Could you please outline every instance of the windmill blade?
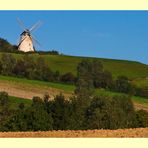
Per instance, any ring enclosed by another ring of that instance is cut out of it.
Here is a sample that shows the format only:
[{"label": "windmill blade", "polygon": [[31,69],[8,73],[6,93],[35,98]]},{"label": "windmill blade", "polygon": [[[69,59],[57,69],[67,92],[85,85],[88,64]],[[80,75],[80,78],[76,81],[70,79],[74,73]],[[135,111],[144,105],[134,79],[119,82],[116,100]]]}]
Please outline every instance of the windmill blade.
[{"label": "windmill blade", "polygon": [[18,38],[16,42],[17,47],[20,43],[20,38]]},{"label": "windmill blade", "polygon": [[31,32],[32,32],[38,29],[42,24],[42,23],[43,22],[39,21],[28,30]]},{"label": "windmill blade", "polygon": [[26,29],[22,21],[18,18],[17,17],[17,21],[19,25],[22,30],[26,31]]},{"label": "windmill blade", "polygon": [[42,47],[42,46],[38,40],[32,35],[31,36],[33,40],[38,46]]}]

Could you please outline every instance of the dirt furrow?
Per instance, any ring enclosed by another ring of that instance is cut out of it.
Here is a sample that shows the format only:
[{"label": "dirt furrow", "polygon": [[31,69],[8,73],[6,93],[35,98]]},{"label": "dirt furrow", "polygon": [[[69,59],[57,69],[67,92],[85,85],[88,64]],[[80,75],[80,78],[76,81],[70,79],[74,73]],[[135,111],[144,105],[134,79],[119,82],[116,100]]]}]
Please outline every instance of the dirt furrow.
[{"label": "dirt furrow", "polygon": [[119,137],[119,138],[123,137],[127,138],[132,137],[143,137],[147,138],[148,136],[148,128],[138,128],[136,129],[127,129],[109,130],[83,130],[85,131],[80,130],[74,131],[75,130],[59,131],[52,131],[40,132],[42,131],[36,132],[0,132],[0,137],[19,137],[17,138],[24,137],[53,137],[58,138],[75,137],[96,137],[100,138],[111,137]]}]

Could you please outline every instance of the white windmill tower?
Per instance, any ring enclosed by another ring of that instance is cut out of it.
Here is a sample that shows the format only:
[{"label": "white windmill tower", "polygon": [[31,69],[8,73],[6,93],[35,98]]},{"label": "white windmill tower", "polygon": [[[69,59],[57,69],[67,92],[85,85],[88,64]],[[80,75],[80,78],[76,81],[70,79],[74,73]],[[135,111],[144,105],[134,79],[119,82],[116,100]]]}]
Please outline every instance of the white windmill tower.
[{"label": "white windmill tower", "polygon": [[27,29],[25,28],[23,23],[22,22],[18,17],[17,20],[20,26],[23,30],[23,31],[20,35],[20,41],[19,39],[18,49],[19,51],[28,52],[34,52],[35,50],[33,42],[34,44],[34,42],[38,44],[39,46],[40,44],[31,33],[37,29],[41,24],[40,20],[39,22],[38,22],[29,29]]}]

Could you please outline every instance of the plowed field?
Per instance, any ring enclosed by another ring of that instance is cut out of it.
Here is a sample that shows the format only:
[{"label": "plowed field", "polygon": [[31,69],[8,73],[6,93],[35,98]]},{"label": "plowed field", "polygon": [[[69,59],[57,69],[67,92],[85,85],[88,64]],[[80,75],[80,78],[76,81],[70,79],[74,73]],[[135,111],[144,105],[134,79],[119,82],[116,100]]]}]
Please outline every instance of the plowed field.
[{"label": "plowed field", "polygon": [[24,137],[51,137],[58,138],[75,137],[98,137],[102,138],[109,137],[126,137],[124,138],[133,137],[143,137],[147,138],[148,136],[148,128],[139,128],[135,129],[127,129],[109,130],[80,130],[74,131],[70,130],[64,131],[52,131],[40,132],[42,131],[36,132],[2,132],[0,133],[0,137],[19,137],[17,138]]}]

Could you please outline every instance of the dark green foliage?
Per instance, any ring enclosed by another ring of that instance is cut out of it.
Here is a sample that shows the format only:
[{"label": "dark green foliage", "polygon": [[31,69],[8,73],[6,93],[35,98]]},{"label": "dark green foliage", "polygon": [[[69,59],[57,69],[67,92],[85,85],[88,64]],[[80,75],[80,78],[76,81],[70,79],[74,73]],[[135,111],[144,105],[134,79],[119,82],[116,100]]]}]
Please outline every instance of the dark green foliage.
[{"label": "dark green foliage", "polygon": [[143,110],[140,110],[136,111],[137,120],[138,124],[138,127],[148,127],[148,112]]},{"label": "dark green foliage", "polygon": [[22,59],[18,59],[14,58],[11,54],[5,53],[4,55],[3,53],[0,59],[0,74],[5,75],[13,76],[24,77],[29,79],[33,79],[38,80],[47,81],[62,82],[67,83],[74,84],[76,79],[72,73],[68,73],[61,75],[60,75],[59,71],[54,71],[56,72],[51,71],[49,67],[46,63],[44,59],[45,58],[39,57],[38,59],[34,60],[33,59],[29,54],[25,54]]},{"label": "dark green foliage", "polygon": [[0,38],[0,51],[3,52],[12,52],[16,50],[16,46],[11,45],[7,40]]},{"label": "dark green foliage", "polygon": [[46,54],[55,55],[59,55],[59,52],[55,50],[50,50],[52,51],[38,51],[36,52],[42,55]]},{"label": "dark green foliage", "polygon": [[21,77],[25,77],[26,75],[26,67],[25,63],[23,59],[18,59],[16,65],[14,67],[13,71],[15,75]]},{"label": "dark green foliage", "polygon": [[120,76],[116,79],[115,84],[115,89],[117,92],[130,93],[128,94],[133,93],[133,89],[134,89],[130,82],[129,81],[127,77],[123,76]]},{"label": "dark green foliage", "polygon": [[67,73],[62,75],[61,74],[60,81],[62,82],[70,84],[74,84],[75,80],[76,82],[76,77],[70,72]]},{"label": "dark green foliage", "polygon": [[148,87],[144,87],[140,88],[139,87],[135,87],[135,95],[138,96],[144,97],[148,98]]},{"label": "dark green foliage", "polygon": [[44,107],[44,103],[41,98],[37,97],[34,97],[33,99],[32,106],[27,108],[23,108],[19,105],[18,111],[17,109],[15,113],[4,125],[3,130],[7,131],[11,130],[12,131],[37,131],[41,130],[42,131],[50,130],[54,129],[52,127],[53,121],[51,115],[47,113]]},{"label": "dark green foliage", "polygon": [[[129,97],[122,95],[112,96],[107,96],[101,95],[97,97],[83,98],[77,97],[79,96],[74,96],[67,101],[62,94],[55,96],[54,100],[50,100],[50,96],[47,94],[45,94],[43,100],[39,97],[33,97],[32,105],[27,107],[23,104],[19,104],[15,110],[10,110],[9,105],[0,105],[0,131],[36,131],[59,130],[75,130],[98,129],[112,129],[125,128],[144,127],[148,127],[148,113],[142,110],[138,111],[134,111],[133,105]],[[7,98],[9,103],[8,95],[2,91],[1,98]]]},{"label": "dark green foliage", "polygon": [[69,121],[68,129],[75,130],[82,130],[87,129],[85,122],[85,113],[87,108],[90,104],[90,100],[92,99],[88,98],[82,98],[79,96],[75,97],[72,97],[70,101],[70,105],[69,114],[70,114]]},{"label": "dark green foliage", "polygon": [[5,92],[0,92],[0,131],[3,131],[4,126],[5,122],[7,122],[11,116],[12,116],[14,111],[10,109],[10,104],[8,96],[9,95]]},{"label": "dark green foliage", "polygon": [[70,118],[68,108],[69,110],[69,102],[66,100],[65,99],[63,95],[61,94],[59,95],[57,95],[54,99],[54,101],[52,101],[51,110],[53,121],[54,125],[53,123],[53,128],[56,130],[63,130],[67,129],[68,122],[69,118]]},{"label": "dark green foliage", "polygon": [[46,81],[53,81],[54,77],[53,78],[53,73],[50,69],[45,62],[43,58],[39,57],[36,62],[35,64],[34,62],[34,67],[31,69],[33,69],[31,74],[32,74],[31,80],[32,79],[34,79]]},{"label": "dark green foliage", "polygon": [[88,108],[86,114],[86,124],[88,129],[102,129],[100,128],[107,129],[114,129],[123,128],[136,127],[136,118],[134,110],[133,105],[130,99],[129,99],[125,96],[116,96],[112,97],[106,96],[101,96],[97,97],[94,97],[94,98],[91,103],[91,104]]},{"label": "dark green foliage", "polygon": [[[87,59],[85,60],[84,60],[78,64],[77,71],[77,77],[78,81],[77,81],[76,85],[78,88],[78,90],[74,91],[77,93],[79,90],[84,88],[84,84],[85,85],[90,89],[90,91],[87,91],[91,93],[91,88],[92,90],[95,86],[95,88],[103,88],[110,89],[112,87],[113,83],[112,74],[109,72],[105,70],[104,70],[103,66],[101,62],[97,60],[95,60],[91,61]],[[79,83],[80,85],[81,83],[82,87],[80,87]],[[86,93],[87,93],[85,89],[84,91]]]},{"label": "dark green foliage", "polygon": [[0,92],[0,105],[3,106],[8,106],[9,101],[8,97],[8,93],[4,92]]},{"label": "dark green foliage", "polygon": [[88,60],[84,60],[78,64],[77,71],[77,79],[78,79],[76,83],[76,87],[75,91],[76,95],[84,98],[88,98],[87,97],[92,95],[94,91],[94,87],[93,82],[92,75],[91,71],[92,73],[92,67],[91,62],[88,61]]},{"label": "dark green foliage", "polygon": [[16,63],[16,59],[10,54],[5,54],[7,53],[3,54],[2,53],[0,64],[1,64],[0,68],[1,66],[1,74],[6,75],[13,75],[13,73],[14,67]]}]

